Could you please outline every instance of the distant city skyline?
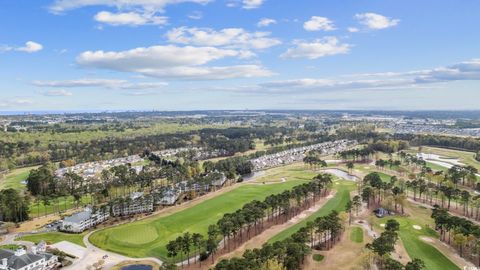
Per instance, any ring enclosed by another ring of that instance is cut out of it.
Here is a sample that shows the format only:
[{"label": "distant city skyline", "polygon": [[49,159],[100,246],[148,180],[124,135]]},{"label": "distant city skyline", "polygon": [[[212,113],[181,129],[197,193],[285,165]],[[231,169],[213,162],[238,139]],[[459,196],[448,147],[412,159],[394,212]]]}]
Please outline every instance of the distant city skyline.
[{"label": "distant city skyline", "polygon": [[479,110],[480,88],[480,29],[480,2],[471,0],[461,1],[414,1],[350,0],[344,1],[290,0],[58,0],[31,1],[2,1],[0,8],[0,112],[77,111],[151,111],[247,109],[377,110]]}]

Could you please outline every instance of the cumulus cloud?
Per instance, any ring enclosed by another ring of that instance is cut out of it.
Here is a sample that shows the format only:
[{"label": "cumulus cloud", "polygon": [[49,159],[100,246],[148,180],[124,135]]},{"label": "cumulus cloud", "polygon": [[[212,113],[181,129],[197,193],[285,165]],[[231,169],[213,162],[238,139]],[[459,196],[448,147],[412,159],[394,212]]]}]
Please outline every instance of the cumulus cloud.
[{"label": "cumulus cloud", "polygon": [[94,19],[99,22],[116,26],[123,25],[133,26],[146,25],[163,25],[167,23],[167,17],[163,16],[159,16],[149,13],[144,13],[144,14],[133,12],[116,13],[112,13],[107,11],[101,11],[94,16]]},{"label": "cumulus cloud", "polygon": [[193,28],[181,27],[179,28],[175,28],[169,31],[166,35],[168,40],[173,43],[186,44],[200,46],[216,46],[233,48],[256,49],[266,49],[281,44],[280,40],[270,37],[270,33],[266,32],[248,32],[241,28],[228,28],[217,31],[209,28]]},{"label": "cumulus cloud", "polygon": [[310,31],[319,31],[321,30],[326,31],[330,31],[335,30],[335,26],[331,20],[325,17],[316,16],[312,16],[309,21],[306,21],[303,26],[305,30]]},{"label": "cumulus cloud", "polygon": [[40,51],[43,49],[43,45],[32,41],[29,41],[25,43],[25,46],[17,48],[16,49],[17,51],[21,51],[29,53],[32,53]]},{"label": "cumulus cloud", "polygon": [[165,7],[166,6],[172,4],[188,3],[207,4],[213,0],[56,0],[49,8],[50,11],[54,13],[63,13],[69,10],[71,10],[91,6],[105,6],[114,7],[120,10],[140,10],[148,12],[163,12]]},{"label": "cumulus cloud", "polygon": [[50,90],[42,92],[43,95],[46,96],[58,97],[61,96],[70,96],[74,95],[70,92],[63,89],[59,90]]},{"label": "cumulus cloud", "polygon": [[163,78],[180,78],[200,80],[207,79],[220,79],[271,76],[272,72],[258,65],[244,65],[220,67],[204,66],[213,61],[228,58],[240,58],[244,57],[244,52],[239,50],[227,49],[221,49],[213,47],[203,47],[164,45],[166,46],[155,46],[143,48],[137,48],[130,50],[117,52],[113,51],[108,52],[102,51],[88,51],[81,54],[77,57],[77,63],[82,66],[87,67],[98,68],[126,72],[132,72],[147,76]]},{"label": "cumulus cloud", "polygon": [[355,18],[359,20],[360,23],[364,25],[370,29],[377,30],[384,29],[396,26],[401,21],[398,19],[393,19],[379,14],[373,13],[360,13],[362,14],[357,14],[356,13]]},{"label": "cumulus cloud", "polygon": [[268,18],[262,18],[257,24],[258,27],[267,27],[273,24],[275,24],[278,22],[274,19]]},{"label": "cumulus cloud", "polygon": [[[127,90],[132,89],[132,90],[139,89],[152,89],[164,87],[169,84],[162,82],[145,82],[133,83],[126,80],[106,79],[90,79],[87,78],[83,79],[72,80],[54,81],[36,81],[32,82],[33,85],[41,87],[64,88],[77,88],[96,87],[100,87],[112,89],[123,89]],[[57,90],[52,90],[53,94]],[[64,90],[59,90],[59,91],[66,91]]]},{"label": "cumulus cloud", "polygon": [[264,2],[264,0],[243,0],[242,3],[243,5],[241,6],[245,9],[252,9],[259,8]]},{"label": "cumulus cloud", "polygon": [[15,47],[6,45],[0,45],[0,52],[17,51],[31,53],[33,53],[41,51],[43,49],[43,45],[33,41],[27,41],[24,46]]},{"label": "cumulus cloud", "polygon": [[317,59],[322,57],[340,54],[345,54],[349,52],[351,45],[347,44],[343,44],[335,37],[327,37],[322,39],[318,39],[312,42],[300,41],[295,41],[294,43],[295,47],[289,48],[286,52],[281,55],[282,58],[298,58]]}]

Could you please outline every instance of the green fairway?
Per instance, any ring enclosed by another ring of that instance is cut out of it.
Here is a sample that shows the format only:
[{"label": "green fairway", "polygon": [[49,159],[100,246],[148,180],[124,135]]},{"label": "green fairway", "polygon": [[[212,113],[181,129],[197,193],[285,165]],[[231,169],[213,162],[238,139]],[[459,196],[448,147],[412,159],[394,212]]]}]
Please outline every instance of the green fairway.
[{"label": "green fairway", "polygon": [[[43,200],[38,200],[33,199],[30,203],[29,210],[30,208],[30,216],[35,217],[43,216],[54,213],[62,212],[76,207],[75,202],[73,196],[65,196],[67,197],[62,197],[51,199],[49,200],[47,205],[45,205]],[[90,195],[86,195],[82,197],[78,207],[81,207],[90,203],[91,199]]]},{"label": "green fairway", "polygon": [[90,237],[90,241],[95,245],[103,249],[108,250],[133,257],[157,257],[168,261],[165,245],[169,242],[185,232],[206,234],[209,225],[214,224],[226,213],[233,212],[242,207],[244,204],[253,200],[263,200],[267,195],[280,193],[306,181],[304,180],[292,180],[284,183],[261,185],[255,185],[249,184],[243,185],[231,191],[208,200],[197,205],[165,217],[158,218],[154,217],[140,221],[102,230],[95,233]]},{"label": "green fairway", "polygon": [[334,197],[329,200],[323,207],[309,217],[285,230],[280,233],[269,239],[268,243],[274,243],[274,242],[283,240],[287,238],[296,232],[301,228],[305,226],[308,221],[314,220],[318,217],[327,215],[333,210],[339,211],[344,211],[347,203],[350,199],[350,191],[354,190],[356,186],[355,182],[347,181],[339,181],[333,186],[337,191]]},{"label": "green fairway", "polygon": [[364,239],[364,233],[362,228],[358,227],[352,227],[352,229],[350,233],[350,238],[353,242],[358,243],[363,243]]},{"label": "green fairway", "polygon": [[[427,269],[448,269],[450,270],[461,269],[457,266],[433,246],[421,240],[420,237],[425,236],[434,238],[438,238],[437,234],[434,230],[429,228],[424,224],[417,219],[417,217],[408,218],[402,217],[394,217],[400,224],[399,236],[405,248],[411,259],[416,258],[422,259],[425,263]],[[380,229],[379,223],[386,223],[386,221],[392,217],[388,218],[377,219],[376,227]],[[413,228],[413,225],[418,225],[422,227],[420,231]],[[422,210],[423,211],[429,211],[427,210]]]},{"label": "green fairway", "polygon": [[26,185],[22,183],[22,182],[26,180],[29,175],[30,171],[31,170],[37,168],[35,167],[24,167],[26,168],[21,168],[13,170],[10,173],[6,174],[4,178],[0,177],[0,190],[5,189],[12,188],[17,190],[21,190],[25,189]]},{"label": "green fairway", "polygon": [[437,164],[432,163],[427,161],[426,164],[429,167],[433,170],[436,171],[448,171],[448,168],[447,168],[443,166],[441,166]]},{"label": "green fairway", "polygon": [[77,234],[69,234],[57,232],[52,232],[50,233],[37,234],[27,235],[23,236],[16,239],[17,240],[28,241],[33,242],[36,244],[42,240],[43,240],[49,244],[54,244],[63,241],[68,241],[75,244],[85,247],[85,246],[83,242],[83,238],[86,234],[87,233]]}]

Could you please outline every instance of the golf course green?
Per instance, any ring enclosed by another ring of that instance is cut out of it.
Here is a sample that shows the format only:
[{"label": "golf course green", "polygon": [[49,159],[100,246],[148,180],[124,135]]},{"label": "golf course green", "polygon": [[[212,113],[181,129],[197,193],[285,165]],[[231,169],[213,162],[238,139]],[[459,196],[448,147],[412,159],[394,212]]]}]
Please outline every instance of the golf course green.
[{"label": "golf course green", "polygon": [[[420,237],[425,236],[425,237],[438,238],[438,234],[432,229],[425,226],[421,217],[417,216],[412,218],[402,217],[395,217],[394,219],[398,221],[400,225],[399,236],[407,252],[411,259],[416,258],[422,259],[425,263],[426,269],[440,269],[459,270],[460,268],[456,265],[442,253],[433,246],[421,240]],[[380,229],[379,224],[387,222],[388,218],[377,219],[376,227]],[[420,226],[422,229],[414,229],[414,225]]]},{"label": "golf course green", "polygon": [[233,190],[176,213],[163,217],[153,217],[140,221],[109,228],[96,232],[89,237],[90,242],[100,248],[133,257],[156,257],[167,261],[167,252],[165,247],[168,242],[176,238],[185,232],[206,234],[209,225],[214,224],[226,213],[234,212],[245,204],[253,200],[262,200],[269,195],[280,193],[309,180],[292,180],[283,183],[267,184],[244,184]]}]

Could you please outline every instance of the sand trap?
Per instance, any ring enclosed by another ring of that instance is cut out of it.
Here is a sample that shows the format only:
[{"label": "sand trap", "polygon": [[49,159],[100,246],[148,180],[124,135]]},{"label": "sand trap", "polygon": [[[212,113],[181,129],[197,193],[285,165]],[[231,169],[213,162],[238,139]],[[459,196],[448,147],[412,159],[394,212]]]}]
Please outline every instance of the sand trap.
[{"label": "sand trap", "polygon": [[433,243],[435,242],[434,239],[433,239],[429,237],[421,236],[420,239],[424,241],[429,243]]},{"label": "sand trap", "polygon": [[366,166],[368,167],[364,167],[364,169],[370,169],[370,167]]},{"label": "sand trap", "polygon": [[381,226],[379,227],[385,227],[385,224],[383,223],[379,225]]},{"label": "sand trap", "polygon": [[412,227],[416,230],[420,230],[423,228],[421,226],[417,225],[413,225]]}]

